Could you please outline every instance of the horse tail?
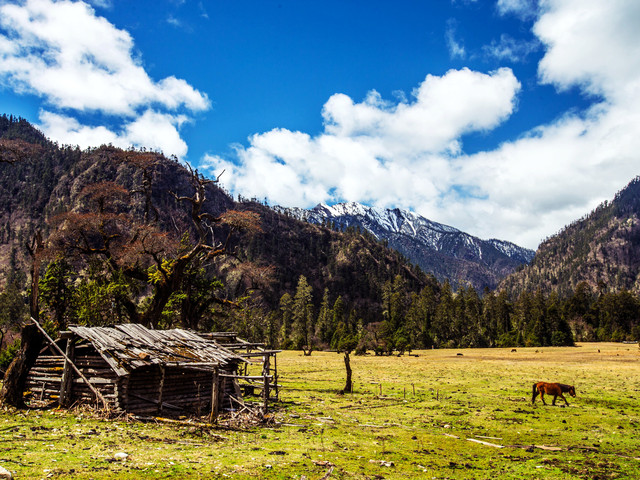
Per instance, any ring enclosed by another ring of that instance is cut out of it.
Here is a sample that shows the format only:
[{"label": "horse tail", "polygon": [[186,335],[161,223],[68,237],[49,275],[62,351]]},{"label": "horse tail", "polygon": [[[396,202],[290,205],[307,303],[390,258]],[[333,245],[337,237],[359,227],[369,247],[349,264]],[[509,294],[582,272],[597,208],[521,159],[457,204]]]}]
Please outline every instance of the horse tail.
[{"label": "horse tail", "polygon": [[532,394],[532,404],[535,403],[535,399],[536,399],[538,393],[537,388],[537,384],[534,383],[533,385]]}]

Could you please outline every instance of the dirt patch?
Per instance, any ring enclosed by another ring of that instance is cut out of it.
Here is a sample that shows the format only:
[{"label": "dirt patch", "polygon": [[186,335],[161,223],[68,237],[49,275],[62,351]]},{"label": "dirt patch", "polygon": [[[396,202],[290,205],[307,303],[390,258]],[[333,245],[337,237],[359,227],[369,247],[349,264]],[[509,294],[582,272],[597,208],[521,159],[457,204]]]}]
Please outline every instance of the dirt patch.
[{"label": "dirt patch", "polygon": [[604,460],[594,461],[589,459],[579,460],[574,460],[570,462],[559,459],[545,459],[542,463],[559,469],[566,473],[585,479],[594,480],[607,480],[621,478],[621,474],[619,466],[614,463]]}]

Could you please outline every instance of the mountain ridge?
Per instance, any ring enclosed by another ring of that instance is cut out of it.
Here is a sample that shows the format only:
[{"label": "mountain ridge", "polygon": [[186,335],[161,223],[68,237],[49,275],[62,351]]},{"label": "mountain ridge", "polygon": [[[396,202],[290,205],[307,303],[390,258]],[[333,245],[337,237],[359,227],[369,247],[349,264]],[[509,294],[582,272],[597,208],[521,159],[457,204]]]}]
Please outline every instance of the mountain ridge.
[{"label": "mountain ridge", "polygon": [[372,234],[376,239],[384,241],[426,272],[431,273],[440,281],[448,280],[455,288],[468,284],[481,291],[485,288],[494,289],[503,278],[521,266],[531,261],[535,252],[504,240],[493,239],[483,240],[462,231],[454,227],[435,222],[410,211],[399,209],[379,209],[354,202],[347,202],[333,205],[320,204],[311,209],[274,207],[278,211],[310,223],[331,225],[335,228],[344,229],[355,227],[363,228]]}]

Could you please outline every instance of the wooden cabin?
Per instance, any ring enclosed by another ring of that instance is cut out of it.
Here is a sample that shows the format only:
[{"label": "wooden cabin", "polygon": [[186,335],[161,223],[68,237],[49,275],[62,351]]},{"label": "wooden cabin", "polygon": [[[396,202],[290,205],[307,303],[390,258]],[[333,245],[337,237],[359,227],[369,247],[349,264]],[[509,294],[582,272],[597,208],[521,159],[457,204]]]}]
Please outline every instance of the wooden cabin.
[{"label": "wooden cabin", "polygon": [[270,374],[269,359],[274,353],[261,354],[261,359],[266,358],[266,369],[262,368],[262,375],[247,376],[243,374],[251,360],[216,342],[211,335],[207,338],[191,331],[179,329],[165,330],[153,330],[137,324],[124,324],[111,327],[94,327],[72,326],[55,341],[58,348],[50,345],[43,350],[29,374],[27,386],[32,399],[46,401],[57,400],[61,406],[70,406],[78,402],[98,403],[110,410],[138,415],[215,415],[223,411],[238,411],[244,407],[240,380],[255,382],[261,378],[265,411],[276,376]]}]

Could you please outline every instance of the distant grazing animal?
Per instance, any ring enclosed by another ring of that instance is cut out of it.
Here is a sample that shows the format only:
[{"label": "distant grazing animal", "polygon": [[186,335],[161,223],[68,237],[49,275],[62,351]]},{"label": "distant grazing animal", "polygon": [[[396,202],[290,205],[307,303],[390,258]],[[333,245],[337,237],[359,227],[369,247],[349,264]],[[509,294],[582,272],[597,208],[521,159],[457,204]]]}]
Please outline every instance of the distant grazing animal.
[{"label": "distant grazing animal", "polygon": [[562,393],[569,393],[572,397],[576,397],[575,389],[574,386],[557,383],[552,383],[540,382],[533,385],[532,396],[532,404],[535,403],[536,396],[539,394],[542,401],[546,405],[544,398],[544,394],[553,395],[552,405],[554,405],[558,396],[565,401],[566,405],[570,405]]},{"label": "distant grazing animal", "polygon": [[514,348],[510,351],[513,352],[517,352],[517,349]]}]

